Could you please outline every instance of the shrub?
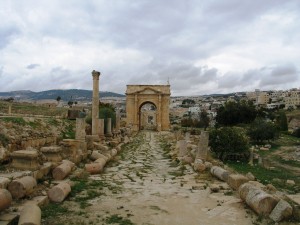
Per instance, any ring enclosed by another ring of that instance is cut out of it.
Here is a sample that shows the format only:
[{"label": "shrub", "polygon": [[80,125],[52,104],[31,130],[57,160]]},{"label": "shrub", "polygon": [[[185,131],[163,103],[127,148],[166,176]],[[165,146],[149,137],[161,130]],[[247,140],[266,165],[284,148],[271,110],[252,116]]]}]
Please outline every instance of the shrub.
[{"label": "shrub", "polygon": [[223,127],[219,129],[215,129],[210,131],[209,140],[209,144],[212,150],[220,160],[224,161],[226,158],[228,154],[239,154],[248,153],[249,146],[248,145],[248,138],[246,134],[245,133],[244,129],[235,127]]}]

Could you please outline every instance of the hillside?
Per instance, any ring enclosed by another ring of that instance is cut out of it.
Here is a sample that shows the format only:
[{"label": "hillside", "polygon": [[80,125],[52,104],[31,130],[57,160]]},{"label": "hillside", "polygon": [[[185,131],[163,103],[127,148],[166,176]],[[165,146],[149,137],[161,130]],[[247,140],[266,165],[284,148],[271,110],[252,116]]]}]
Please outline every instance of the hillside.
[{"label": "hillside", "polygon": [[[24,90],[8,92],[0,92],[0,98],[5,98],[12,97],[19,100],[29,99],[32,100],[55,99],[56,99],[59,95],[63,101],[69,101],[70,99],[75,100],[84,100],[91,101],[92,97],[92,91],[90,90],[74,89],[69,89],[67,90],[49,90],[38,92],[33,92],[28,90]],[[120,94],[112,92],[101,92],[99,93],[100,97],[124,97],[125,95]]]}]

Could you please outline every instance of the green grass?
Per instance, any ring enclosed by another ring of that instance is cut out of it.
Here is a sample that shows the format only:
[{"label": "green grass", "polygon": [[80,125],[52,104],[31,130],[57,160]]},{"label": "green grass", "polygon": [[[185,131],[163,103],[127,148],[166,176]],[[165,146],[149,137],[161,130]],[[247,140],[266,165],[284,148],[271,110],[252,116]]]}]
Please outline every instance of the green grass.
[{"label": "green grass", "polygon": [[[258,165],[250,166],[249,164],[240,162],[227,162],[227,165],[235,170],[240,173],[245,174],[249,172],[251,172],[261,183],[266,184],[272,183],[274,186],[280,189],[285,189],[294,192],[300,191],[300,177],[297,177],[290,172],[282,168],[275,168],[274,170],[270,170],[262,167]],[[293,180],[297,183],[296,184],[295,186],[286,186],[285,181],[289,179]]]},{"label": "green grass", "polygon": [[25,126],[27,124],[26,122],[23,118],[19,117],[3,117],[5,118],[0,118],[0,120],[1,120],[5,122],[10,122],[21,126]]},{"label": "green grass", "polygon": [[64,123],[65,128],[63,132],[62,133],[62,138],[65,139],[75,139],[75,121],[66,120]]},{"label": "green grass", "polygon": [[116,214],[113,215],[109,217],[105,219],[107,220],[105,222],[108,224],[112,224],[127,225],[133,225],[135,224],[128,219],[124,218],[123,217]]},{"label": "green grass", "polygon": [[65,207],[60,204],[51,203],[46,206],[42,208],[42,218],[45,219],[53,218],[62,215],[68,214],[72,213]]},{"label": "green grass", "polygon": [[72,190],[70,194],[70,198],[76,202],[80,204],[80,208],[85,208],[89,205],[88,201],[106,195],[104,192],[100,192],[105,188],[110,191],[111,191],[112,194],[116,194],[121,192],[121,190],[122,190],[120,186],[112,185],[109,183],[105,181],[96,180],[80,179],[71,179],[74,183],[73,187],[72,185]]},{"label": "green grass", "polygon": [[[68,109],[66,108],[49,107],[41,105],[38,105],[30,103],[25,103],[13,102],[12,105],[12,113],[21,114],[41,115],[48,116],[62,116],[67,114]],[[9,103],[2,101],[0,101],[0,112],[3,113],[7,113],[8,111],[8,107]]]}]

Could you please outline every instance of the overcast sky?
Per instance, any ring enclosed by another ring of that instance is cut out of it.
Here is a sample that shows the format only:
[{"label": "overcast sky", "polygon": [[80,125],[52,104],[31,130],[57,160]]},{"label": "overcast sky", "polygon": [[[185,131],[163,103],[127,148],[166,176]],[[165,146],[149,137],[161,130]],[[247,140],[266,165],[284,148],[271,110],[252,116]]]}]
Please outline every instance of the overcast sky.
[{"label": "overcast sky", "polygon": [[53,89],[92,89],[92,69],[101,71],[100,90],[125,93],[127,84],[167,84],[169,79],[173,95],[195,95],[241,91],[251,91],[257,88],[264,90],[277,89],[299,88],[300,68],[300,0],[147,0],[0,0],[0,91],[27,90],[37,91]]}]

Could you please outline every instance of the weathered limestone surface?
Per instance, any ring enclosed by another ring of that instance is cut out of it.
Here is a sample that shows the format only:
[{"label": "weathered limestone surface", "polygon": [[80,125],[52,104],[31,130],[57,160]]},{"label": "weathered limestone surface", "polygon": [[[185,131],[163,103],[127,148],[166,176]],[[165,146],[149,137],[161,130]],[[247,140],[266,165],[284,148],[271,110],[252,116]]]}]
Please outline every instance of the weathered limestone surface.
[{"label": "weathered limestone surface", "polygon": [[99,143],[100,141],[100,139],[98,135],[86,135],[86,137],[87,149],[92,150],[95,148],[95,143]]},{"label": "weathered limestone surface", "polygon": [[46,158],[48,160],[46,161],[56,162],[60,162],[62,159],[61,152],[62,154],[62,148],[59,146],[48,146],[46,147],[42,147],[40,150]]},{"label": "weathered limestone surface", "polygon": [[83,140],[65,139],[61,142],[62,149],[62,153],[64,156],[64,158],[68,158],[70,160],[75,163],[79,163],[82,159],[86,158],[87,154],[87,143]]},{"label": "weathered limestone surface", "polygon": [[178,156],[181,157],[185,156],[187,153],[187,144],[185,140],[180,140],[179,142],[178,140],[179,151]]},{"label": "weathered limestone surface", "polygon": [[139,111],[142,105],[143,105],[147,102],[151,102],[156,106],[157,110],[157,130],[160,131],[169,130],[170,128],[169,114],[170,92],[170,85],[127,85],[126,98],[126,103],[127,123],[132,126],[134,132],[140,130],[140,115]]},{"label": "weathered limestone surface", "polygon": [[284,200],[281,199],[277,204],[271,213],[269,217],[274,221],[276,222],[280,222],[282,220],[291,216],[293,212],[293,209],[289,203]]},{"label": "weathered limestone surface", "polygon": [[228,176],[228,178],[227,182],[230,187],[235,190],[239,190],[237,189],[243,184],[249,181],[248,178],[240,174],[232,174]]},{"label": "weathered limestone surface", "polygon": [[20,215],[20,217],[18,225],[40,225],[41,223],[41,210],[38,206],[34,204],[29,204],[31,205],[25,205]]},{"label": "weathered limestone surface", "polygon": [[105,135],[107,138],[111,138],[112,136],[112,119],[111,118],[107,118],[106,131]]},{"label": "weathered limestone surface", "polygon": [[12,201],[12,197],[9,191],[5,189],[0,189],[0,212],[5,209],[9,207],[10,206]]},{"label": "weathered limestone surface", "polygon": [[33,177],[29,176],[26,176],[19,179],[14,180],[8,185],[8,189],[11,194],[13,198],[18,199],[22,198],[27,195],[31,195],[29,194],[33,193],[34,189],[37,185],[37,183],[35,179]]},{"label": "weathered limestone surface", "polygon": [[45,176],[49,174],[52,166],[52,163],[51,162],[47,162],[43,164],[38,170],[33,172],[33,174],[32,174],[35,179],[38,180],[42,179]]},{"label": "weathered limestone surface", "polygon": [[257,214],[262,215],[269,215],[274,208],[278,202],[278,199],[274,198],[272,195],[268,194],[254,186],[248,183],[244,183],[246,184],[241,185],[239,189],[240,198],[244,201],[245,201],[248,206],[254,210]]},{"label": "weathered limestone surface", "polygon": [[206,168],[205,164],[204,163],[201,159],[195,159],[194,166],[194,170],[198,172],[201,172],[205,170]]},{"label": "weathered limestone surface", "polygon": [[212,175],[216,176],[219,179],[223,181],[227,181],[229,174],[229,172],[228,171],[223,169],[223,168],[217,166],[213,166],[210,171]]},{"label": "weathered limestone surface", "polygon": [[76,128],[75,139],[80,140],[85,140],[86,133],[85,132],[86,125],[85,120],[85,118],[76,118]]},{"label": "weathered limestone surface", "polygon": [[102,172],[106,162],[104,161],[106,160],[103,160],[105,163],[96,162],[88,164],[85,164],[85,168],[88,173],[93,174],[98,174]]},{"label": "weathered limestone surface", "polygon": [[63,182],[55,186],[48,191],[48,196],[50,200],[50,201],[58,203],[63,201],[68,195],[71,191],[71,187],[69,183],[65,182]]},{"label": "weathered limestone surface", "polygon": [[198,150],[196,154],[196,158],[199,158],[205,161],[206,161],[208,152],[208,148],[209,134],[207,131],[202,131],[200,135],[200,139],[198,145]]},{"label": "weathered limestone surface", "polygon": [[99,119],[99,135],[98,133],[100,140],[103,140],[105,138],[104,131],[104,119]]},{"label": "weathered limestone surface", "polygon": [[67,160],[63,160],[63,163],[55,168],[52,172],[52,175],[55,180],[62,180],[66,177],[71,173],[73,166],[74,168],[74,163],[71,162]]},{"label": "weathered limestone surface", "polygon": [[18,169],[27,170],[34,170],[38,169],[40,165],[38,159],[38,153],[37,151],[29,150],[18,150],[20,151],[16,151],[11,154],[12,162],[11,166],[14,168]]}]

